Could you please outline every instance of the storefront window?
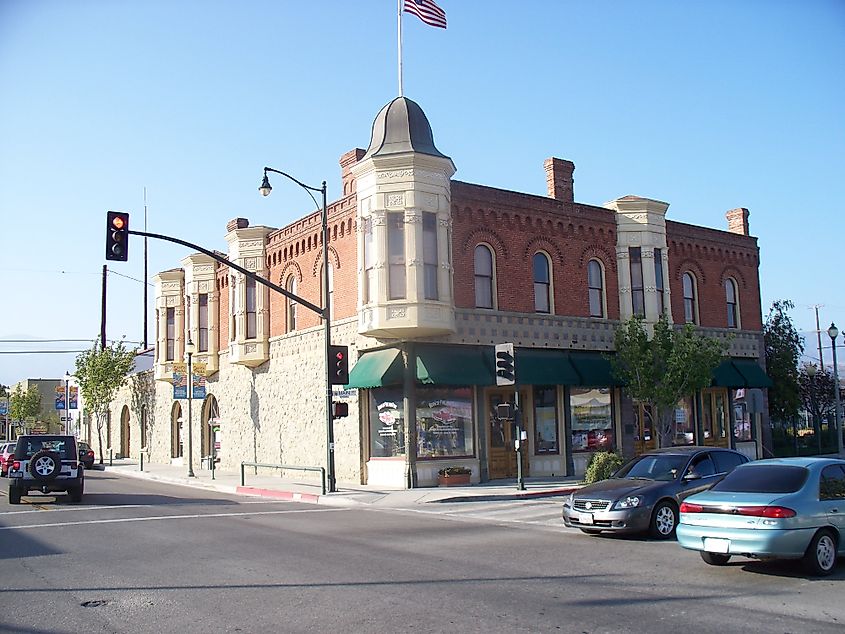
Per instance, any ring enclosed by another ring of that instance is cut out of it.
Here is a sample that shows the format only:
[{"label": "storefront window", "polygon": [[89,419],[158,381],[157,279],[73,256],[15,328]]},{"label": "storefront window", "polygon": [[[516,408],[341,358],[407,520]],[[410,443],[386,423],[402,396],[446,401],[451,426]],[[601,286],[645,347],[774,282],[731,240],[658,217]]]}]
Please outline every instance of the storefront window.
[{"label": "storefront window", "polygon": [[535,430],[535,454],[555,454],[559,453],[557,426],[556,391],[555,386],[536,386],[533,393]]},{"label": "storefront window", "polygon": [[673,426],[674,430],[673,439],[673,445],[677,446],[684,445],[693,445],[695,441],[695,430],[693,410],[693,402],[691,398],[685,396],[676,406],[674,412]]},{"label": "storefront window", "polygon": [[734,413],[734,433],[736,442],[744,442],[753,440],[751,417],[747,410],[747,406],[745,402],[735,401],[733,409]]},{"label": "storefront window", "polygon": [[611,403],[611,388],[572,388],[570,394],[570,404],[572,424],[572,451],[614,451],[616,446]]},{"label": "storefront window", "polygon": [[417,454],[419,458],[461,457],[472,456],[474,452],[472,412],[472,389],[467,387],[455,388],[443,387],[437,388],[417,387],[417,408],[416,412],[418,433]]},{"label": "storefront window", "polygon": [[403,397],[401,388],[378,388],[370,390],[370,456],[374,458],[386,458],[405,455],[405,429],[403,417]]}]

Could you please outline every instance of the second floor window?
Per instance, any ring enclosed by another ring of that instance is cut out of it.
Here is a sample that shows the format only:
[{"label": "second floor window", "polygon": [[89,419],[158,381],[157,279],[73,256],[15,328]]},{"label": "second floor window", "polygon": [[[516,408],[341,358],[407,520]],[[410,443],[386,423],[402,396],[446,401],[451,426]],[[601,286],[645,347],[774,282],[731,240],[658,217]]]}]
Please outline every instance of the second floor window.
[{"label": "second floor window", "polygon": [[406,282],[404,217],[402,213],[388,213],[388,283],[389,287],[388,300],[405,299],[406,295]]},{"label": "second floor window", "polygon": [[175,358],[175,338],[176,334],[175,321],[175,308],[166,308],[166,361],[173,361]]},{"label": "second floor window", "polygon": [[739,328],[739,314],[736,283],[733,279],[729,278],[725,281],[727,316],[727,328]]},{"label": "second floor window", "polygon": [[605,317],[604,304],[603,271],[600,264],[597,260],[590,260],[588,264],[588,288],[590,317]]},{"label": "second floor window", "polygon": [[551,313],[551,275],[550,266],[548,258],[544,253],[538,252],[533,257],[534,293],[535,303],[535,312],[542,313]]},{"label": "second floor window", "polygon": [[644,317],[645,316],[643,275],[641,251],[640,247],[629,247],[629,253],[631,284],[632,306],[633,314]]},{"label": "second floor window", "polygon": [[237,338],[237,325],[236,314],[237,312],[236,279],[234,276],[230,278],[229,306],[230,320],[230,341],[234,342]]},{"label": "second floor window", "polygon": [[208,293],[203,293],[198,295],[198,310],[199,314],[198,335],[198,350],[201,352],[207,352],[209,348],[208,347]]},{"label": "second floor window", "polygon": [[437,218],[435,213],[423,212],[423,252],[424,274],[424,298],[428,300],[435,300],[439,299],[438,285],[438,252],[437,229]]},{"label": "second floor window", "polygon": [[363,303],[368,304],[372,302],[376,299],[377,285],[375,275],[375,253],[373,229],[373,223],[371,218],[364,218],[362,222],[362,228],[364,236],[364,260],[365,276],[363,292]]},{"label": "second floor window", "polygon": [[[286,332],[293,332],[296,328],[296,310],[297,304],[295,300],[287,298],[286,305],[287,308],[286,313],[287,321],[286,328],[287,326]],[[286,290],[293,294],[296,294],[297,286],[295,277],[293,275],[288,278],[286,286],[285,285]]]},{"label": "second floor window", "polygon": [[663,316],[665,311],[664,292],[665,294],[662,260],[662,250],[658,248],[654,248],[654,255],[655,277],[655,285],[657,300],[658,316]]},{"label": "second floor window", "polygon": [[256,312],[256,283],[255,279],[248,277],[245,284],[246,298],[246,339],[254,339],[257,335]]},{"label": "second floor window", "polygon": [[695,281],[691,273],[685,272],[683,276],[684,317],[685,323],[696,324],[698,320],[696,316],[697,312],[695,290]]},{"label": "second floor window", "polygon": [[475,307],[491,309],[494,308],[493,297],[493,258],[491,250],[485,245],[479,245],[475,248],[474,259],[475,289]]}]

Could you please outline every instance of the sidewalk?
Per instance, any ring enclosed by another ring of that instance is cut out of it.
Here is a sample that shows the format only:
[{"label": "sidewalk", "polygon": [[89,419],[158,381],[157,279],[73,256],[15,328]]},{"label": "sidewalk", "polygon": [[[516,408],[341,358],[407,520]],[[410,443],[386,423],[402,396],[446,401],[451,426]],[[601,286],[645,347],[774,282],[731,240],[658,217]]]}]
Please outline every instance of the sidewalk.
[{"label": "sidewalk", "polygon": [[366,505],[389,508],[406,508],[421,504],[459,502],[532,499],[539,497],[562,496],[580,487],[583,483],[575,478],[525,478],[525,491],[517,490],[516,480],[504,480],[462,487],[436,487],[412,489],[393,489],[356,484],[338,483],[336,492],[323,494],[318,480],[298,481],[282,479],[275,470],[259,467],[257,475],[252,467],[245,467],[244,487],[242,486],[240,472],[216,469],[213,480],[211,470],[195,468],[193,478],[187,477],[187,467],[144,462],[143,472],[138,461],[133,459],[114,459],[111,465],[107,459],[102,466],[95,464],[95,470],[103,470],[117,475],[165,482],[180,486],[200,488],[235,494],[340,506]]}]

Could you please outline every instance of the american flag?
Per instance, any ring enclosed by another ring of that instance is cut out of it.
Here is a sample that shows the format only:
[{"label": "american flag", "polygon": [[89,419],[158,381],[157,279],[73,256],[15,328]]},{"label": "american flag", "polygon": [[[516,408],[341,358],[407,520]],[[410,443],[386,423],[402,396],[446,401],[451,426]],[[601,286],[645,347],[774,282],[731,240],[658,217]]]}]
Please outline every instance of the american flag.
[{"label": "american flag", "polygon": [[445,11],[438,6],[433,0],[404,0],[404,11],[415,15],[428,25],[445,29],[447,26]]}]

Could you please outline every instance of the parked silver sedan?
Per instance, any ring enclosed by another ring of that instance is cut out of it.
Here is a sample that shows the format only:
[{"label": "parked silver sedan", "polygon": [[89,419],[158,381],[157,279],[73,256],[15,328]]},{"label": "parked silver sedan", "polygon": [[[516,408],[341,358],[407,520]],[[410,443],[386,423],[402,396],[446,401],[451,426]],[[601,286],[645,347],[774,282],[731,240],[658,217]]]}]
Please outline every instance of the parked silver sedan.
[{"label": "parked silver sedan", "polygon": [[675,534],[681,501],[692,494],[708,489],[739,465],[749,461],[746,456],[734,450],[697,446],[685,446],[657,450],[642,454],[628,462],[608,479],[587,486],[571,494],[564,502],[562,516],[566,526],[575,527],[588,534],[597,534],[603,532],[630,533],[647,532],[657,539],[668,539]]},{"label": "parked silver sedan", "polygon": [[845,555],[845,461],[826,458],[784,458],[758,461],[739,467],[709,491],[690,497],[682,504],[677,536],[681,547],[699,551],[703,560],[710,565],[725,565],[735,555],[759,559],[778,558],[802,559],[808,571],[815,575],[829,575],[834,569],[837,556]]}]

